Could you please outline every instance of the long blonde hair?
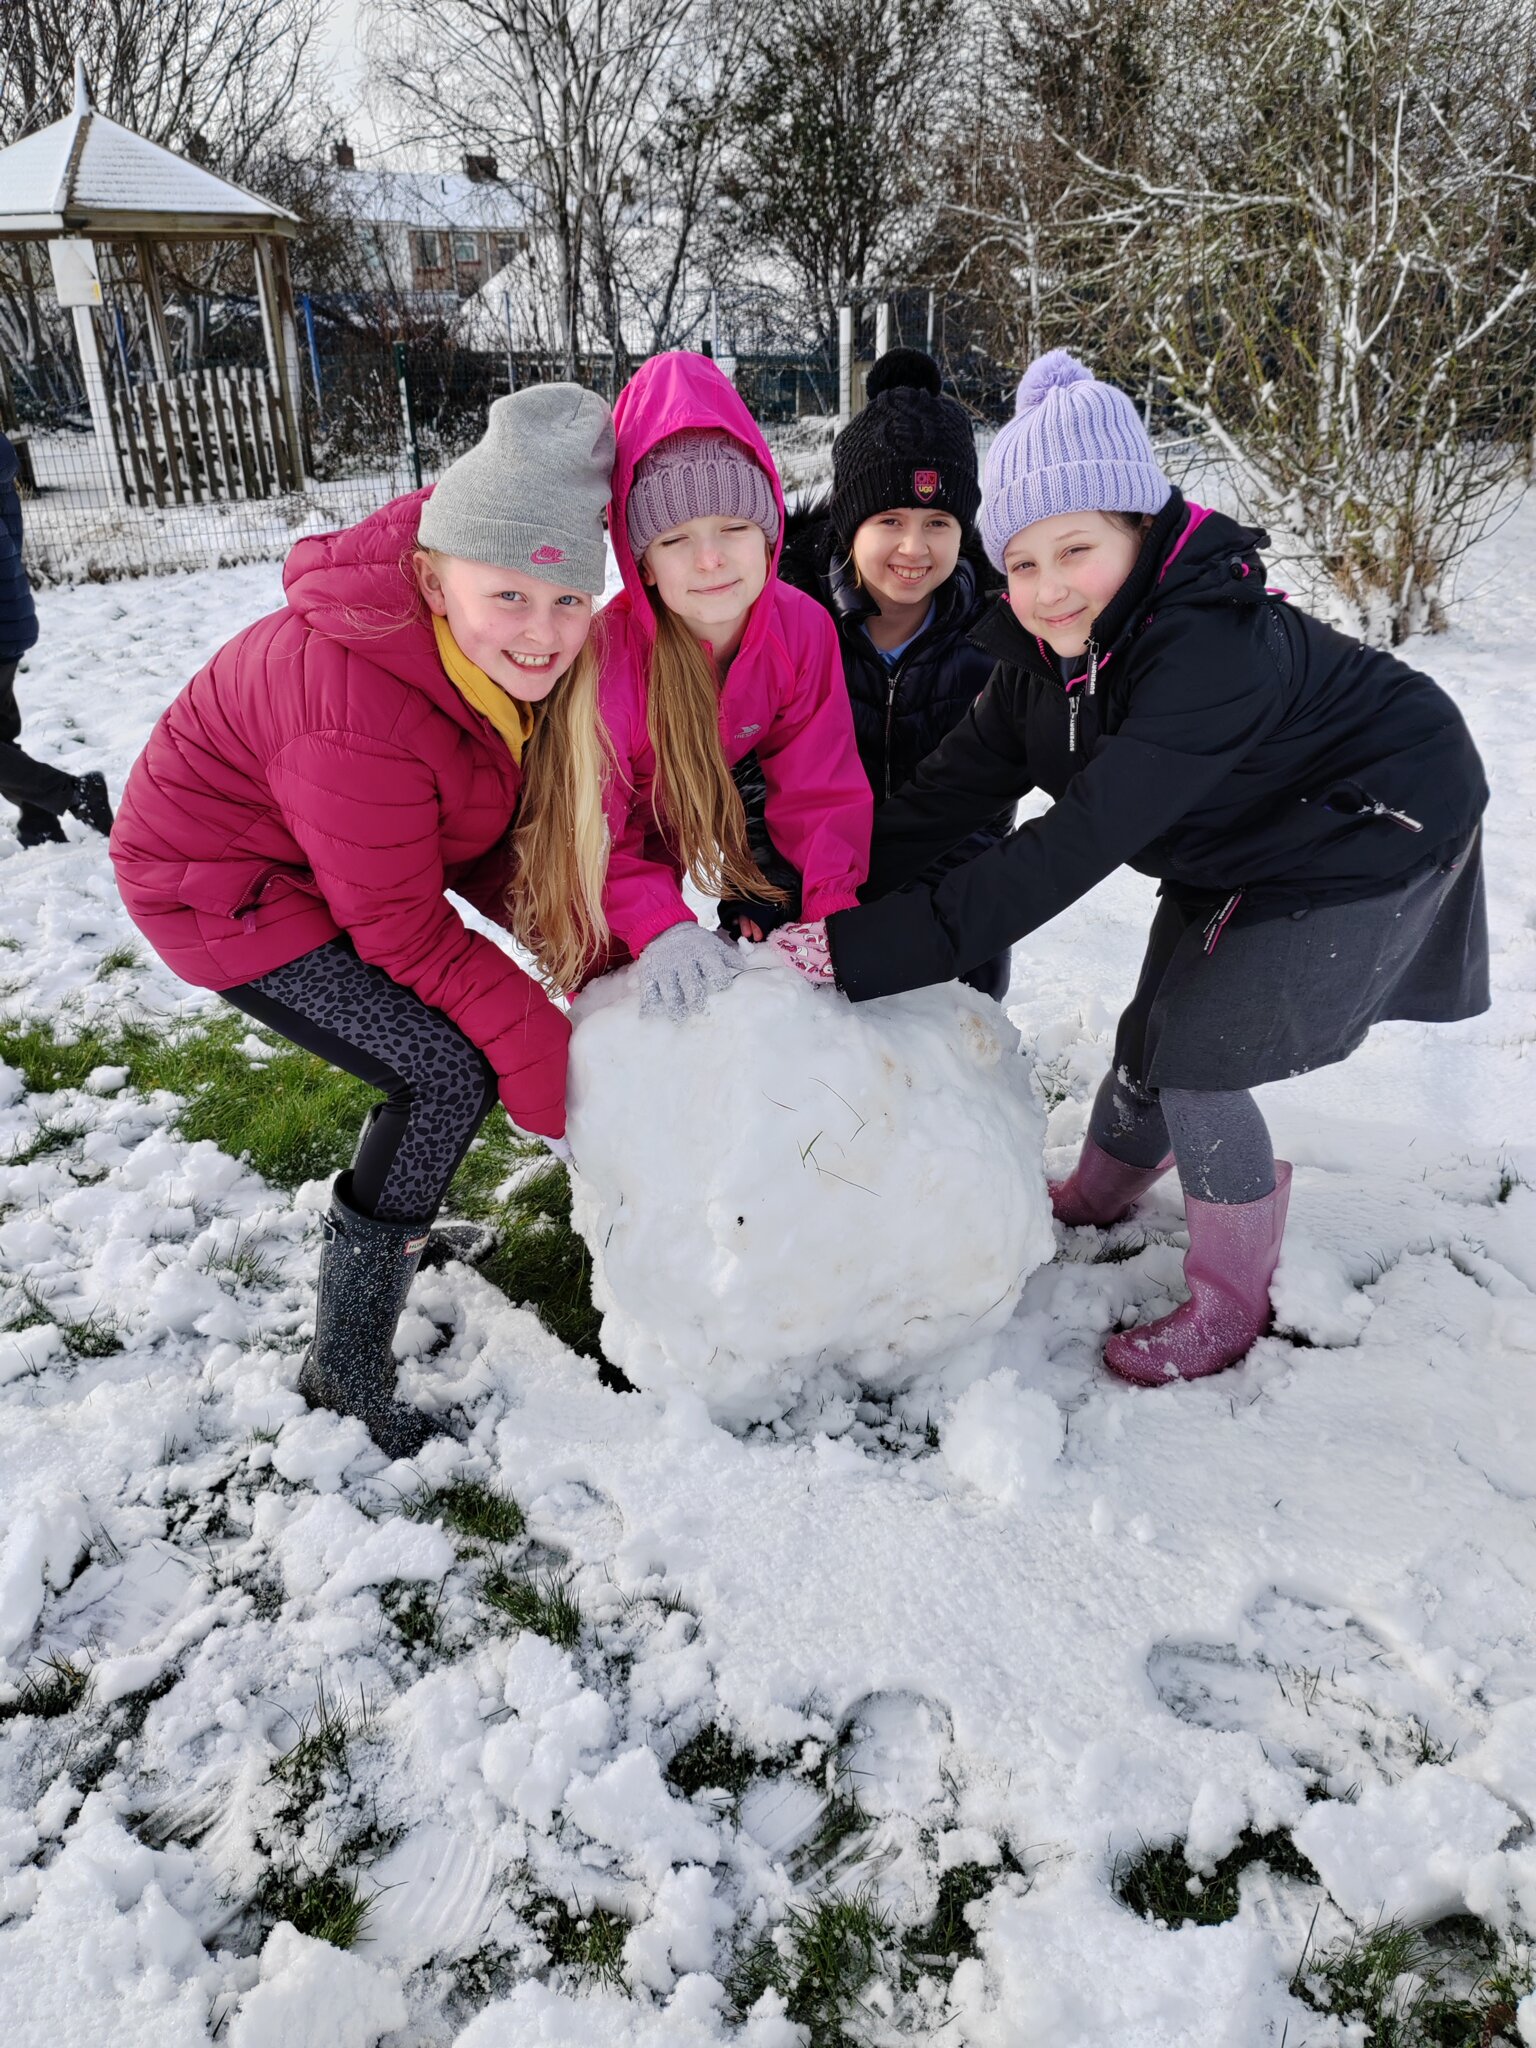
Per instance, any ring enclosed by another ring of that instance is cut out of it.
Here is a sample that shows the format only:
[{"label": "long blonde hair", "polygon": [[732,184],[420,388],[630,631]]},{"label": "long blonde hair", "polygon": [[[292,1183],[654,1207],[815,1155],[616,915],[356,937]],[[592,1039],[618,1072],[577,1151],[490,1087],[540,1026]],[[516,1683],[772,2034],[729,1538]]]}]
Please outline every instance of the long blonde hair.
[{"label": "long blonde hair", "polygon": [[677,850],[686,871],[701,892],[716,896],[732,893],[761,900],[786,901],[785,892],[767,881],[748,849],[744,806],[727,764],[719,735],[719,684],[712,662],[687,627],[652,594],[657,627],[648,668],[647,725],[657,764],[652,807],[659,827]]},{"label": "long blonde hair", "polygon": [[597,620],[576,662],[536,711],[536,726],[523,754],[524,783],[512,837],[513,863],[506,901],[514,935],[532,955],[546,981],[559,990],[572,991],[601,960],[611,936],[602,905],[610,846],[602,793],[613,766],[613,749],[599,710],[601,620]]}]

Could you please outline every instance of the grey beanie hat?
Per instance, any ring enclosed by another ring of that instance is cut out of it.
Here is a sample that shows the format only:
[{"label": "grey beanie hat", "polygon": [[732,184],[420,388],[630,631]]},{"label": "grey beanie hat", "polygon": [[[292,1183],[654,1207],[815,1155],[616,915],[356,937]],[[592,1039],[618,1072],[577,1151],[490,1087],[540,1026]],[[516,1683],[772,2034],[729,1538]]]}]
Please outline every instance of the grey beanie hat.
[{"label": "grey beanie hat", "polygon": [[1014,418],[999,431],[986,454],[980,525],[988,557],[999,570],[1010,538],[1041,519],[1073,512],[1157,513],[1172,493],[1133,401],[1116,388],[1093,379],[1091,372],[1066,350],[1053,350],[1033,361],[1018,386]]},{"label": "grey beanie hat", "polygon": [[571,383],[534,385],[496,400],[490,408],[484,437],[446,470],[423,506],[418,531],[420,545],[473,561],[516,570],[565,587],[600,594],[605,585],[604,511],[610,495],[615,442],[610,408],[597,394]]},{"label": "grey beanie hat", "polygon": [[779,517],[771,481],[759,463],[734,436],[722,429],[683,430],[660,441],[639,460],[625,509],[630,548],[637,561],[656,538],[673,527],[701,517],[741,518],[759,525],[771,544],[778,539]]}]

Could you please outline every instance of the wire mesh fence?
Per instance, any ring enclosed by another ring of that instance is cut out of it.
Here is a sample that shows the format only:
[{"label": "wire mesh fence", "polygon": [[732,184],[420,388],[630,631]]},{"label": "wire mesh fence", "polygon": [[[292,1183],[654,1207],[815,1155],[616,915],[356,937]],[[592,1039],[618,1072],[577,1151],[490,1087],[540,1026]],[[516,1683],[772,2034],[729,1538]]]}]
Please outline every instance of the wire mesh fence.
[{"label": "wire mesh fence", "polygon": [[[227,293],[176,336],[175,366],[156,362],[141,325],[112,297],[94,313],[102,386],[92,399],[73,333],[60,318],[39,324],[29,351],[7,350],[5,383],[21,465],[26,567],[35,581],[97,579],[282,557],[299,536],[352,524],[392,497],[432,481],[482,433],[488,405],[508,390],[568,374],[553,357],[465,343],[462,309],[452,296],[300,295],[298,447],[272,382],[256,298]],[[726,303],[713,338],[749,408],[770,433],[789,488],[815,486],[824,471],[840,390],[835,348],[790,349],[759,307]],[[855,325],[856,395],[877,348],[904,342],[933,350],[951,388],[984,423],[1005,416],[1012,391],[986,355],[977,309],[955,295],[916,287],[866,310]],[[577,360],[578,379],[610,397],[628,367],[598,354]]]}]

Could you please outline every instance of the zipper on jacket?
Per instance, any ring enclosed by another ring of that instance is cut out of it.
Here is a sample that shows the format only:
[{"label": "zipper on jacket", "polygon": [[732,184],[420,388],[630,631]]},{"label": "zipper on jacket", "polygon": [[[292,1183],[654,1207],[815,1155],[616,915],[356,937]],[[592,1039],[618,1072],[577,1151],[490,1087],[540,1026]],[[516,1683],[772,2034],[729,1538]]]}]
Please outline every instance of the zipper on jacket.
[{"label": "zipper on jacket", "polygon": [[1091,698],[1095,695],[1100,656],[1100,651],[1096,642],[1091,637],[1086,648],[1089,659],[1086,683],[1086,695]]}]

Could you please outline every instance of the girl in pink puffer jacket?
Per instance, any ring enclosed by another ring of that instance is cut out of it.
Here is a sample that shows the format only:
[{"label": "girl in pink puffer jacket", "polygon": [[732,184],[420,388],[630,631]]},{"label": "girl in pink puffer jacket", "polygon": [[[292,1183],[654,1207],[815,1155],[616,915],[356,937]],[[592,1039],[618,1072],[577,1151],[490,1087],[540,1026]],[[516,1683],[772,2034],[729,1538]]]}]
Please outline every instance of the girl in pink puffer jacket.
[{"label": "girl in pink puffer jacket", "polygon": [[604,581],[603,511],[610,487],[613,428],[604,402],[573,385],[548,385],[496,401],[484,439],[430,490],[396,500],[348,531],[300,541],[285,566],[286,609],[238,633],[167,708],[130,775],[110,844],[120,890],[133,921],[177,973],[382,1091],[330,1205],[313,1344],[298,1381],[310,1403],[359,1415],[391,1455],[410,1455],[431,1428],[424,1414],[394,1402],[393,1331],[447,1185],[497,1096],[516,1123],[561,1145],[568,1021],[542,988],[489,939],[468,929],[444,895],[449,888],[516,933],[554,986],[570,986],[606,936],[600,897],[606,837],[592,614]]},{"label": "girl in pink puffer jacket", "polygon": [[642,963],[643,1007],[680,1016],[699,1009],[739,971],[735,950],[717,932],[702,930],[683,901],[683,876],[711,895],[779,896],[747,851],[745,815],[730,770],[752,753],[766,785],[766,823],[773,842],[800,875],[805,920],[854,906],[868,863],[873,800],[858,757],[835,629],[824,609],[775,575],[785,521],[782,494],[768,449],[739,395],[709,358],[673,351],[645,363],[618,397],[610,536],[626,587],[603,612],[602,717],[617,760],[607,803],[612,845],[602,908],[613,939],[607,965],[631,956]]}]

